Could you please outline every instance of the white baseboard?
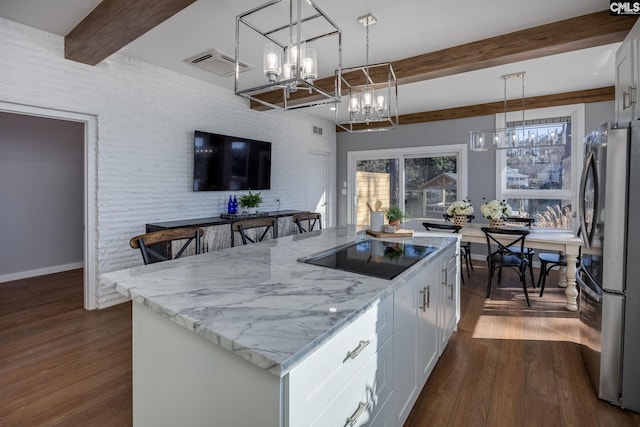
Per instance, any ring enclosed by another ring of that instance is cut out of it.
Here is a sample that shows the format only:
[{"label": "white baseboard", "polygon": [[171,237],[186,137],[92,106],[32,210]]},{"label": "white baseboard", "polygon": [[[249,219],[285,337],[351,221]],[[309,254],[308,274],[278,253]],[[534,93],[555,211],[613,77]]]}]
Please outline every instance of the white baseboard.
[{"label": "white baseboard", "polygon": [[33,277],[50,274],[76,269],[84,267],[84,262],[79,262],[67,264],[48,267],[31,270],[20,272],[0,275],[0,283],[23,279]]}]

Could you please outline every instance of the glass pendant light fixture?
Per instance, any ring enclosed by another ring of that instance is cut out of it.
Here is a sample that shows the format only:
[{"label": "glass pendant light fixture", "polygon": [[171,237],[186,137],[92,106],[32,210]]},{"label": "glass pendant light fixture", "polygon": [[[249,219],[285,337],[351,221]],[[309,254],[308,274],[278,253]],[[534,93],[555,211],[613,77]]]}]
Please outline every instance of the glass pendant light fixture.
[{"label": "glass pendant light fixture", "polygon": [[[506,149],[518,149],[552,147],[566,144],[566,123],[557,123],[527,124],[525,120],[525,105],[524,82],[525,72],[519,72],[501,76],[504,82],[504,122],[506,127],[504,128],[475,131],[470,131],[470,143],[469,147],[471,151],[484,151]],[[519,126],[507,126],[507,81],[511,79],[517,79],[521,79],[522,96],[521,100],[522,114],[522,120]]]},{"label": "glass pendant light fixture", "polygon": [[336,70],[336,85],[342,93],[346,95],[346,107],[338,104],[335,111],[336,123],[338,127],[349,132],[357,132],[380,131],[392,129],[398,127],[397,94],[397,80],[391,63],[369,64],[369,26],[375,24],[378,20],[370,13],[358,18],[358,21],[366,28],[366,65],[342,69],[341,77]]},{"label": "glass pendant light fixture", "polygon": [[[318,53],[322,51],[323,68],[337,71],[341,76],[341,30],[310,0],[273,0],[241,14],[236,17],[235,59],[236,63],[235,84],[235,94],[269,107],[285,110],[339,102],[340,92],[333,83],[328,87],[321,87],[315,84],[318,74]],[[239,64],[254,64],[262,59],[262,69],[251,75],[245,71],[240,79]],[[259,48],[263,52],[260,58]],[[338,43],[332,45],[331,40]],[[315,44],[319,45],[317,50]]]}]

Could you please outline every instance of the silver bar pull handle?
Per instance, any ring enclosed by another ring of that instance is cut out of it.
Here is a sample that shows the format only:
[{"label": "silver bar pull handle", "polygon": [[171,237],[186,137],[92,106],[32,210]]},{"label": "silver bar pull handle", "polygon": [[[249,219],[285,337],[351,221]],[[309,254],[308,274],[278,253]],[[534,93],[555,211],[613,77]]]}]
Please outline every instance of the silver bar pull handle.
[{"label": "silver bar pull handle", "polygon": [[451,283],[450,286],[450,299],[453,300],[454,300],[454,283]]},{"label": "silver bar pull handle", "polygon": [[355,359],[364,349],[364,348],[370,344],[370,340],[360,340],[359,344],[358,345],[354,350],[350,351],[347,352],[347,358]]},{"label": "silver bar pull handle", "polygon": [[358,419],[362,414],[362,413],[370,407],[370,403],[360,401],[357,409],[351,416],[346,419],[350,426],[354,426]]},{"label": "silver bar pull handle", "polygon": [[636,89],[636,88],[632,86],[628,86],[628,91],[623,91],[623,110],[627,110],[626,109],[631,107],[635,102],[634,97],[634,93]]},{"label": "silver bar pull handle", "polygon": [[443,281],[443,285],[446,286],[448,285],[448,272],[446,267],[442,269],[444,277]]}]

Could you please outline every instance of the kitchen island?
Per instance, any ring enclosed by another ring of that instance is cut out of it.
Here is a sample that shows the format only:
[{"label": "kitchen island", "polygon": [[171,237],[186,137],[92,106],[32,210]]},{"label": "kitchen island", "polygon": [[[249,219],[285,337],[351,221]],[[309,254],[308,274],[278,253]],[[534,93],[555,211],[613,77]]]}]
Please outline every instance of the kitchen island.
[{"label": "kitchen island", "polygon": [[[437,249],[403,273],[390,280],[302,263],[297,259],[365,238],[352,225],[292,236],[101,275],[101,286],[112,286],[133,301],[133,355],[134,425],[290,426],[333,425],[331,417],[339,416],[342,425],[350,416],[356,425],[370,425],[379,419],[382,425],[400,425],[403,420],[393,421],[400,405],[391,395],[396,394],[392,373],[407,350],[393,345],[399,322],[421,313],[434,313],[430,333],[436,341],[445,343],[459,316],[457,238],[416,233],[411,242]],[[416,317],[414,329],[401,327],[407,343],[414,345],[416,364],[423,354],[418,336],[408,336],[406,330],[425,331]],[[396,291],[410,289],[411,303],[402,307],[394,298]],[[338,415],[343,404],[352,405],[343,394],[358,394],[355,406]],[[446,322],[444,318],[446,299],[455,303]],[[416,398],[421,386],[401,406],[405,407]],[[438,358],[428,358],[429,373]],[[438,356],[444,347],[436,343],[434,351]],[[447,271],[446,265],[454,265],[453,274]],[[403,239],[391,239],[400,245]]]}]

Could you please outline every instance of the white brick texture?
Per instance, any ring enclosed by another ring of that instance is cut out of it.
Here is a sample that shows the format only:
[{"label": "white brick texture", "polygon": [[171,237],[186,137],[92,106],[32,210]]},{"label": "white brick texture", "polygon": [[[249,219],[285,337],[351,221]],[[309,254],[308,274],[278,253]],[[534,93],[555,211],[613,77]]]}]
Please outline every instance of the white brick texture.
[{"label": "white brick texture", "polygon": [[[330,158],[335,159],[336,137],[333,123],[313,117],[299,111],[256,112],[249,109],[247,102],[227,89],[117,54],[95,66],[89,66],[64,59],[64,39],[58,36],[0,18],[0,101],[95,115],[98,123],[97,154],[97,274],[141,264],[140,254],[128,246],[129,237],[144,232],[145,223],[201,217],[216,216],[225,210],[229,192],[192,192],[193,130],[199,130],[245,137],[272,142],[272,190],[263,191],[265,209],[276,208],[276,198],[281,200],[281,209],[301,209],[307,204],[307,154],[311,149],[330,153]],[[116,294],[99,290],[97,306],[104,307],[121,300]],[[323,127],[323,136],[313,135],[313,125]],[[335,174],[335,164],[330,172]]]}]

